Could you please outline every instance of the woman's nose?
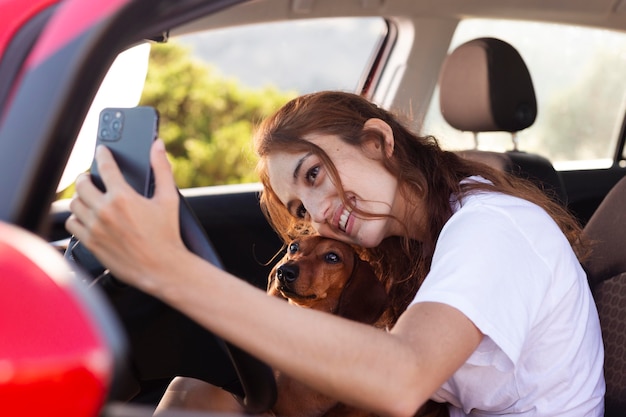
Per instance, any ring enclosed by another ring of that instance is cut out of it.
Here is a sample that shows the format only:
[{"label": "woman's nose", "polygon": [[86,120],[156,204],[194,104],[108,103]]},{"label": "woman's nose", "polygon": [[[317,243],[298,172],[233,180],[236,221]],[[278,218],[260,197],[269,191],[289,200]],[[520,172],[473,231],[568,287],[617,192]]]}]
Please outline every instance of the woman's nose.
[{"label": "woman's nose", "polygon": [[321,200],[310,199],[307,204],[305,203],[304,205],[310,217],[310,221],[314,224],[321,224],[326,222],[329,204],[325,200]]}]

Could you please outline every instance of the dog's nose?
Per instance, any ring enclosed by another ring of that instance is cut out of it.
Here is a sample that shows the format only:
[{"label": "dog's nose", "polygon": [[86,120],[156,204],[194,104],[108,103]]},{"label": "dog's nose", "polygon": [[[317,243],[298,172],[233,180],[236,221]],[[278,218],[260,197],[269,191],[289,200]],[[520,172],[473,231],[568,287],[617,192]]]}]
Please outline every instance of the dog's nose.
[{"label": "dog's nose", "polygon": [[278,267],[276,272],[278,280],[283,283],[291,283],[295,281],[298,277],[299,273],[299,268],[297,265],[283,264]]}]

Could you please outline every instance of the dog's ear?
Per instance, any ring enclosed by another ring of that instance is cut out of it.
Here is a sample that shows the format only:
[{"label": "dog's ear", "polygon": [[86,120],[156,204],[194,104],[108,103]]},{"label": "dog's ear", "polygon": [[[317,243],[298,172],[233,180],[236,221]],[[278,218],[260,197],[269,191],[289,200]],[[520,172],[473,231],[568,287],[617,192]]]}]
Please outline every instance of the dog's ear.
[{"label": "dog's ear", "polygon": [[268,278],[267,288],[266,290],[269,295],[284,299],[286,299],[273,283],[276,279],[276,271],[278,267],[283,262],[281,261],[277,263],[276,263],[269,273]]},{"label": "dog's ear", "polygon": [[388,296],[384,286],[376,276],[371,266],[366,262],[356,257],[353,273],[341,294],[336,312],[336,315],[367,324],[373,324],[378,320],[388,306]]}]

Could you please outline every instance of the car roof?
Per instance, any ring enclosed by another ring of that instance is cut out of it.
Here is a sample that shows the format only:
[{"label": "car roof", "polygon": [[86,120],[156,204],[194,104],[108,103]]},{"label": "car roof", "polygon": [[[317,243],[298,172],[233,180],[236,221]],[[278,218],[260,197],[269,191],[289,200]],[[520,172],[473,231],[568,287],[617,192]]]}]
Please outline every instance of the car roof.
[{"label": "car roof", "polygon": [[530,0],[513,0],[504,2],[500,0],[479,0],[475,1],[457,0],[365,0],[357,2],[338,2],[334,0],[319,0],[315,1],[299,0],[288,2],[281,0],[257,0],[193,22],[178,29],[172,33],[179,33],[204,29],[222,27],[234,24],[245,24],[269,21],[320,17],[359,16],[384,16],[390,18],[437,18],[443,20],[459,20],[469,18],[490,18],[539,21],[568,24],[573,24],[619,30],[626,30],[626,1],[620,0],[556,0],[552,1]]}]

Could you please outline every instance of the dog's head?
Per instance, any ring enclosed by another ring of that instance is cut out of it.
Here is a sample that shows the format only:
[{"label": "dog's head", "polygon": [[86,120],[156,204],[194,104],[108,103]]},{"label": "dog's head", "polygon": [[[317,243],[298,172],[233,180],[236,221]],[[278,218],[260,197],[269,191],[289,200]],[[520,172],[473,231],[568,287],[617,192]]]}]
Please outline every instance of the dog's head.
[{"label": "dog's head", "polygon": [[269,294],[285,298],[292,304],[328,312],[372,325],[382,314],[387,306],[387,294],[383,285],[378,279],[368,263],[360,259],[350,245],[339,241],[318,236],[307,236],[292,241],[287,248],[287,252],[280,262],[274,266],[269,276],[268,289]]}]

